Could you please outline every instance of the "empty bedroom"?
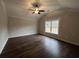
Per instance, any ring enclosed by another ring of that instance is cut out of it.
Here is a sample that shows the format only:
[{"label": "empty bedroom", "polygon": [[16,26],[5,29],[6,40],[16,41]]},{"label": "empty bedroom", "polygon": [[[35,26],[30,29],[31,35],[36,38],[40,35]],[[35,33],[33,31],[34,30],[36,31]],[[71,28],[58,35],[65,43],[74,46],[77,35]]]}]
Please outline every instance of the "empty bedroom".
[{"label": "empty bedroom", "polygon": [[79,58],[79,0],[0,0],[0,58]]}]

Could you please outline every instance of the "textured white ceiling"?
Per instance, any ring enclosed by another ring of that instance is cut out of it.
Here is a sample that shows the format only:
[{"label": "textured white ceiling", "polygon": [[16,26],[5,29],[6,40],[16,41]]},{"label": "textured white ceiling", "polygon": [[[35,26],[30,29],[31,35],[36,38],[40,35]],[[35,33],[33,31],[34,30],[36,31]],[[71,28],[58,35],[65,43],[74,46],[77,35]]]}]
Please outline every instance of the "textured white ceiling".
[{"label": "textured white ceiling", "polygon": [[[31,3],[35,0],[4,0],[6,4],[8,14],[11,16],[12,14],[14,16],[15,15],[16,17],[17,13],[20,17],[23,13],[23,16],[25,14],[26,16],[27,12],[29,15],[29,11],[27,11],[27,9],[32,7]],[[79,8],[79,0],[40,0],[41,5],[40,9],[44,9],[46,11],[50,10],[51,11],[55,10],[59,8],[77,8],[75,9]],[[17,10],[19,11],[16,11]]]},{"label": "textured white ceiling", "polygon": [[79,8],[79,0],[58,0],[59,4],[63,7],[74,8]]},{"label": "textured white ceiling", "polygon": [[[71,8],[79,8],[79,0],[40,0],[41,5],[42,4],[40,8],[43,9],[51,9],[49,10],[62,7]],[[5,0],[5,1],[8,6],[7,7],[13,6],[17,5],[15,6],[21,6],[27,9],[28,8],[32,7],[31,3],[35,0]]]}]

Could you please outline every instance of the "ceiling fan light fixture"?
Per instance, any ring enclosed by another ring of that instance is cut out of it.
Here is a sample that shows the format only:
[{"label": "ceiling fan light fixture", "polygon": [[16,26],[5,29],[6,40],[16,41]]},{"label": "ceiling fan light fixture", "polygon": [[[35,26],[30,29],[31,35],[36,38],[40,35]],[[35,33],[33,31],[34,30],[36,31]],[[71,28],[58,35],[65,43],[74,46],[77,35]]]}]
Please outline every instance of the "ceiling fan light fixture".
[{"label": "ceiling fan light fixture", "polygon": [[35,10],[35,13],[39,14],[37,13],[39,13],[39,9],[37,7]]},{"label": "ceiling fan light fixture", "polygon": [[41,12],[45,12],[45,10],[41,10],[39,9],[41,5],[38,0],[35,0],[34,4],[33,2],[32,5],[32,9],[28,9],[32,11],[32,14],[37,13],[35,14],[40,14]]}]

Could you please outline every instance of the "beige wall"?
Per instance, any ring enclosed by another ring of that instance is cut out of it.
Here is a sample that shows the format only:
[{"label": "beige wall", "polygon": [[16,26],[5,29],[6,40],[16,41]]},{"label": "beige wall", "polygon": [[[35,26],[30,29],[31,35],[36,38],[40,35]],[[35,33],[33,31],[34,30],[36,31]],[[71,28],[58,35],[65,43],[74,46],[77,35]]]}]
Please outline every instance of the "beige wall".
[{"label": "beige wall", "polygon": [[[60,40],[68,42],[74,44],[79,45],[79,35],[78,37],[79,33],[79,12],[74,10],[64,10],[64,12],[55,12],[57,13],[53,12],[52,14],[50,13],[46,16],[41,19],[43,20],[40,20],[40,28],[39,32],[42,34],[55,38],[59,39]],[[52,19],[53,21],[54,17],[58,17],[59,18],[60,16],[59,30],[59,34],[58,35],[46,33],[43,31],[45,30],[44,23],[46,20]]]},{"label": "beige wall", "polygon": [[25,19],[20,18],[18,17],[19,18],[15,17],[11,17],[7,18],[9,19],[9,25],[8,23],[9,28],[8,26],[9,32],[9,38],[14,37],[22,36],[27,35],[37,34],[38,33],[37,30],[37,20],[32,18],[33,19],[29,19],[28,17]]},{"label": "beige wall", "polygon": [[6,14],[5,7],[3,0],[0,0],[0,52],[1,54],[2,50],[4,47],[8,39],[7,26],[7,18]]}]

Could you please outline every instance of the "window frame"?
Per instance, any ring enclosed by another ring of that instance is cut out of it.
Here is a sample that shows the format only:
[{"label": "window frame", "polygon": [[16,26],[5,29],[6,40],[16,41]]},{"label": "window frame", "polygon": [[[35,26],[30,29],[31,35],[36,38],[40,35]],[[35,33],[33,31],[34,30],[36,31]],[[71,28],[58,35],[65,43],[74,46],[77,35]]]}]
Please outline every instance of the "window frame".
[{"label": "window frame", "polygon": [[[55,34],[58,35],[59,33],[59,19],[55,19],[57,20],[47,20],[50,21],[50,31],[48,32],[46,30],[46,22],[48,21],[45,21],[45,32],[48,33]],[[58,22],[57,26],[58,24],[57,28],[58,26],[57,33],[53,32],[52,31],[53,27],[52,29],[52,23],[53,25],[52,21],[58,21]]]}]

